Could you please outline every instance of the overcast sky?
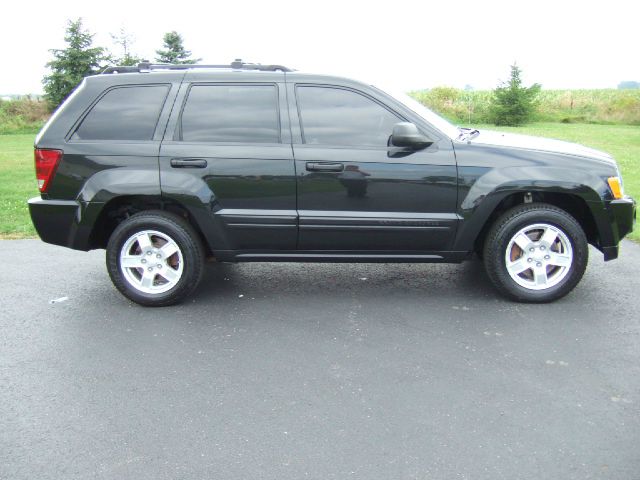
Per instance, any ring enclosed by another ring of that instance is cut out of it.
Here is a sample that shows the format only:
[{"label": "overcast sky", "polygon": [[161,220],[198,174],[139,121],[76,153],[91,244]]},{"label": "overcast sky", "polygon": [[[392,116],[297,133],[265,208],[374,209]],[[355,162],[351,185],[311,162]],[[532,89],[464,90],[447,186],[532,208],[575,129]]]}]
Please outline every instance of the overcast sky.
[{"label": "overcast sky", "polygon": [[64,48],[64,32],[67,19],[82,17],[86,28],[95,34],[95,44],[116,50],[109,35],[123,27],[135,37],[133,52],[153,60],[154,51],[161,47],[163,33],[174,29],[183,35],[186,47],[206,63],[227,63],[235,58],[262,63],[276,63],[307,71],[342,74],[370,82],[405,90],[445,85],[463,88],[467,84],[477,89],[493,88],[499,80],[508,78],[509,65],[516,60],[523,70],[525,81],[542,83],[543,88],[612,88],[623,80],[640,80],[640,4],[639,0],[579,1],[548,0],[530,2],[494,0],[472,1],[376,1],[358,2],[345,0],[297,1],[262,0],[140,2],[115,0],[104,2],[57,0],[44,2],[4,2],[2,6],[0,94],[42,92],[41,80],[46,71],[44,65],[50,58],[49,48]]}]

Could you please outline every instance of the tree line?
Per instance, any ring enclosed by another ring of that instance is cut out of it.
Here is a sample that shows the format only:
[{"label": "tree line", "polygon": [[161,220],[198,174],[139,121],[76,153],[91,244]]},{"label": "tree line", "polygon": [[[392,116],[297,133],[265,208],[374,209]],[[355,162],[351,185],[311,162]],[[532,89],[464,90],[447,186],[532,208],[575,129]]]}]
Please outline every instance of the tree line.
[{"label": "tree line", "polygon": [[[121,55],[114,55],[105,48],[93,45],[93,34],[83,27],[82,18],[68,21],[64,39],[67,45],[65,49],[51,49],[53,59],[45,65],[51,70],[43,79],[45,98],[52,110],[62,103],[84,77],[98,73],[109,65],[128,66],[136,65],[144,60],[132,52],[133,37],[122,28],[117,34],[111,34],[114,43],[120,47]],[[521,125],[532,120],[541,86],[537,83],[529,87],[524,86],[521,77],[521,69],[514,63],[511,67],[509,80],[498,85],[494,91],[491,106],[492,120],[497,125]],[[156,50],[156,63],[181,64],[194,64],[202,59],[192,57],[191,52],[184,47],[182,36],[174,30],[163,35],[163,48]]]},{"label": "tree line", "polygon": [[[122,50],[119,55],[112,53],[106,47],[94,46],[93,41],[94,35],[83,27],[82,18],[73,20],[69,20],[67,25],[64,40],[67,46],[62,49],[50,49],[53,59],[46,64],[50,72],[43,79],[44,96],[52,110],[58,107],[81,81],[86,76],[97,74],[110,65],[125,66],[133,66],[144,60],[132,51],[133,37],[122,28],[117,34],[111,34],[112,40]],[[156,56],[154,61],[158,63],[183,64],[194,64],[202,59],[192,57],[192,53],[184,47],[182,36],[174,30],[163,35],[163,47],[155,51]]]}]

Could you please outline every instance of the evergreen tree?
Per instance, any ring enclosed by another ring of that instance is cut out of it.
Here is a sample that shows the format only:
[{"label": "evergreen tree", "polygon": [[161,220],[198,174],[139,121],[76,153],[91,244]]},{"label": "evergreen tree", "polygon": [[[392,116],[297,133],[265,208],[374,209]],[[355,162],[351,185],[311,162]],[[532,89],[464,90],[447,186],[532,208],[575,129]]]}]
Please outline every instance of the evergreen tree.
[{"label": "evergreen tree", "polygon": [[164,50],[156,50],[156,61],[160,63],[179,64],[195,64],[202,59],[190,59],[191,51],[186,50],[183,44],[182,36],[175,31],[164,34],[163,41]]},{"label": "evergreen tree", "polygon": [[540,84],[534,84],[530,87],[523,87],[521,77],[521,69],[514,63],[511,67],[511,74],[509,82],[502,82],[493,92],[493,96],[491,106],[491,114],[494,125],[499,125],[518,126],[531,121],[537,105],[536,100],[541,88]]},{"label": "evergreen tree", "polygon": [[110,34],[114,44],[118,45],[122,51],[122,56],[114,58],[112,63],[117,66],[133,66],[138,64],[143,60],[141,58],[131,52],[131,46],[134,42],[134,36],[126,32],[124,28],[121,28],[117,34]]},{"label": "evergreen tree", "polygon": [[45,64],[52,72],[43,78],[45,97],[51,108],[56,108],[73,90],[80,81],[86,76],[98,73],[103,67],[108,58],[103,47],[93,47],[93,35],[82,27],[82,18],[73,21],[69,20],[67,25],[66,34],[64,38],[68,46],[64,49],[54,49],[50,50],[55,59]]}]

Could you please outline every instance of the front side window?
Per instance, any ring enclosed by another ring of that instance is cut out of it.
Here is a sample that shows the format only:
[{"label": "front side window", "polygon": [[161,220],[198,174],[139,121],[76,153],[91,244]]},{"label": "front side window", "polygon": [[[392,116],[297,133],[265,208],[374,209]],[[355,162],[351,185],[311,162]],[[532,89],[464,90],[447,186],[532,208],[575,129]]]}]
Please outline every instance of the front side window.
[{"label": "front side window", "polygon": [[159,116],[169,89],[166,85],[156,86],[119,87],[108,91],[94,106],[84,119],[71,138],[75,140],[119,140],[142,141],[151,140],[153,136]]},{"label": "front side window", "polygon": [[364,95],[348,90],[336,88],[309,86],[298,86],[296,91],[305,143],[342,146],[386,146],[395,124],[403,120],[376,102]]},{"label": "front side window", "polygon": [[181,118],[180,140],[192,142],[280,143],[280,129],[277,102],[277,91],[275,85],[193,85],[190,90]]}]

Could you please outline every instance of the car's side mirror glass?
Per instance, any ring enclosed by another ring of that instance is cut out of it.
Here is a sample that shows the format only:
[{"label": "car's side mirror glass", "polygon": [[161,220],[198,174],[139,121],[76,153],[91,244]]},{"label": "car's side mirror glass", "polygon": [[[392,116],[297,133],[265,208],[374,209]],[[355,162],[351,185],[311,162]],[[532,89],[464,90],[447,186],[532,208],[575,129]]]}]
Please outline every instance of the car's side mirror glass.
[{"label": "car's side mirror glass", "polygon": [[423,149],[434,143],[434,141],[419,131],[415,124],[408,122],[401,122],[394,125],[390,144],[397,147],[408,147],[417,150]]}]

